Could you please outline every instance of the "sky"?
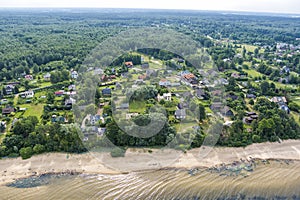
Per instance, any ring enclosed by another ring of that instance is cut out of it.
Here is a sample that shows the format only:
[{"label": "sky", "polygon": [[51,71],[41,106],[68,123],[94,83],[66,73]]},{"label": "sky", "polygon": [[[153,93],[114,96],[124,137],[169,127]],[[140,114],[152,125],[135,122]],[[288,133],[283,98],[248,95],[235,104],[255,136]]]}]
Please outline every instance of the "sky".
[{"label": "sky", "polygon": [[56,7],[66,8],[77,7],[102,8],[138,8],[171,9],[179,9],[202,10],[213,10],[236,11],[268,12],[279,13],[291,13],[300,14],[300,0],[0,0],[0,7],[45,7],[49,8]]}]

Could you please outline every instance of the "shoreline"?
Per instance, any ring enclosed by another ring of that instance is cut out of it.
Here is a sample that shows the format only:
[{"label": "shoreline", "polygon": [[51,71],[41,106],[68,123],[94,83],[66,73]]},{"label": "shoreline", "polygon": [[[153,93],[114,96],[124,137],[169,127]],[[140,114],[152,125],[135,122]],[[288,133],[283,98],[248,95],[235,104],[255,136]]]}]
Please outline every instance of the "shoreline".
[{"label": "shoreline", "polygon": [[102,153],[90,152],[82,154],[54,153],[46,153],[34,156],[26,160],[20,158],[6,158],[0,160],[0,185],[5,185],[19,179],[53,173],[55,174],[71,172],[81,174],[102,174],[111,175],[126,174],[132,172],[138,172],[156,170],[170,170],[172,169],[187,170],[198,168],[208,168],[217,166],[223,164],[227,165],[237,161],[252,159],[265,160],[296,161],[300,161],[300,140],[288,140],[281,143],[267,143],[253,144],[244,148],[215,147],[204,157],[201,160],[194,157],[203,147],[190,150],[185,153],[171,149],[158,150],[153,148],[153,153],[150,153],[144,149],[131,148],[126,151],[125,157],[112,158],[109,153]]}]

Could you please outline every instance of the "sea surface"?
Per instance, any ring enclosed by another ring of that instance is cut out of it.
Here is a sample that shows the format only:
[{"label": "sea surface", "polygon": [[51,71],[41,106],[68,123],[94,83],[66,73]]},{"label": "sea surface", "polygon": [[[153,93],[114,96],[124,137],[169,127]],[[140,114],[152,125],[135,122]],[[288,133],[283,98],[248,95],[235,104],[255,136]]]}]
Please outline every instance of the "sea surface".
[{"label": "sea surface", "polygon": [[0,186],[0,199],[69,199],[73,200],[92,199],[127,199],[140,200],[164,199],[168,200],[175,199],[191,200],[198,199],[300,199],[300,161],[291,161],[273,160],[271,161],[256,161],[253,165],[245,164],[233,164],[214,167],[209,169],[205,168],[198,168],[189,170],[185,169],[166,169],[136,172],[132,172],[127,174],[113,175],[93,175],[89,174],[71,175],[51,175],[51,174],[19,180],[10,184]]}]

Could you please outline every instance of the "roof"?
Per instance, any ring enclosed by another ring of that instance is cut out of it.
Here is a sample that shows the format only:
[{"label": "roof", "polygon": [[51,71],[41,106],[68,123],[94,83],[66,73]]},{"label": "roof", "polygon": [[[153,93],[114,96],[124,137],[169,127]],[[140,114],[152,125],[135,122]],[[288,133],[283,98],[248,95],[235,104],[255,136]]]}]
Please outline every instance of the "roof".
[{"label": "roof", "polygon": [[103,90],[102,88],[102,93],[105,94],[111,94],[111,89],[109,88],[104,88]]},{"label": "roof", "polygon": [[133,62],[131,61],[129,61],[124,63],[126,64],[124,65],[129,66],[133,66]]},{"label": "roof", "polygon": [[276,103],[287,103],[287,101],[285,97],[274,97],[269,101]]},{"label": "roof", "polygon": [[179,109],[175,111],[175,115],[178,116],[186,116],[186,110],[184,109]]},{"label": "roof", "polygon": [[8,107],[6,108],[2,108],[2,114],[10,114],[10,113],[15,111],[13,107]]}]

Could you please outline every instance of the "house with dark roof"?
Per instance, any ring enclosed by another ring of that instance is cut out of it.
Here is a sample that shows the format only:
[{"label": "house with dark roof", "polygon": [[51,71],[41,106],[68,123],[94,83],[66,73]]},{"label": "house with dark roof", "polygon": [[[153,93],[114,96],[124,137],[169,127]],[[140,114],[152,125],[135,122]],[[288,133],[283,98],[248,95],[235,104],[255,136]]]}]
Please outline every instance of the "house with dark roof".
[{"label": "house with dark roof", "polygon": [[178,119],[185,119],[186,117],[186,110],[184,109],[179,109],[175,111],[175,118]]},{"label": "house with dark roof", "polygon": [[145,69],[149,68],[149,63],[147,62],[145,62],[141,64],[141,68]]},{"label": "house with dark roof", "polygon": [[232,110],[231,111],[230,107],[226,106],[223,106],[225,107],[221,109],[221,113],[223,116],[230,117],[234,116],[234,114]]},{"label": "house with dark roof", "polygon": [[111,89],[110,88],[106,88],[102,90],[102,95],[105,96],[110,96],[111,94]]},{"label": "house with dark roof", "polygon": [[196,93],[197,98],[201,99],[205,99],[204,98],[206,95],[204,90],[199,88],[200,89],[196,89],[195,93]]},{"label": "house with dark roof", "polygon": [[15,109],[12,107],[5,107],[7,108],[2,108],[2,114],[4,115],[8,115],[12,113],[13,112],[15,112]]},{"label": "house with dark roof", "polygon": [[117,108],[120,109],[129,109],[129,103],[123,103]]},{"label": "house with dark roof", "polygon": [[13,85],[8,85],[4,86],[5,91],[7,95],[10,95],[14,93],[15,86]]},{"label": "house with dark roof", "polygon": [[256,95],[252,94],[248,94],[247,93],[246,98],[249,98],[256,99]]}]

